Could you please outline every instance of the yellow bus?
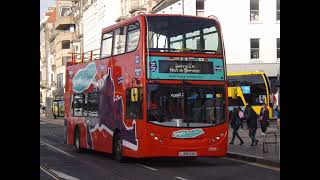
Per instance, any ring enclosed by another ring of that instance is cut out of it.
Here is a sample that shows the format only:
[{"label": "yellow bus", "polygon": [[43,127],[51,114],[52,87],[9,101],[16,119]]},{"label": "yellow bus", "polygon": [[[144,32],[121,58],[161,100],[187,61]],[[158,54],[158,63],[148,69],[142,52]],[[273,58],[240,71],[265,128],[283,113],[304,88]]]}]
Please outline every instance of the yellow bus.
[{"label": "yellow bus", "polygon": [[228,99],[229,99],[228,103],[230,108],[241,106],[239,107],[244,107],[247,103],[251,104],[256,113],[259,115],[260,111],[262,107],[262,104],[266,104],[269,111],[269,119],[273,118],[272,112],[273,110],[271,106],[270,97],[270,84],[268,78],[264,72],[229,72],[227,76],[228,82]]}]

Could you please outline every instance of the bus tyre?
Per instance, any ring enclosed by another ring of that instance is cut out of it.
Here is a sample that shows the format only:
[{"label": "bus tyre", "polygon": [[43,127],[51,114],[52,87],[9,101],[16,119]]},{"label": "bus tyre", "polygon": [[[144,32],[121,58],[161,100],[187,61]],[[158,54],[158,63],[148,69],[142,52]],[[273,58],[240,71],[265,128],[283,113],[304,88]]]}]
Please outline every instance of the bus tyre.
[{"label": "bus tyre", "polygon": [[116,133],[114,137],[113,146],[113,155],[114,159],[120,162],[124,162],[124,158],[122,154],[123,149],[122,142],[121,134],[120,133]]},{"label": "bus tyre", "polygon": [[80,132],[79,128],[76,128],[74,134],[74,150],[77,152],[81,152],[80,143]]}]

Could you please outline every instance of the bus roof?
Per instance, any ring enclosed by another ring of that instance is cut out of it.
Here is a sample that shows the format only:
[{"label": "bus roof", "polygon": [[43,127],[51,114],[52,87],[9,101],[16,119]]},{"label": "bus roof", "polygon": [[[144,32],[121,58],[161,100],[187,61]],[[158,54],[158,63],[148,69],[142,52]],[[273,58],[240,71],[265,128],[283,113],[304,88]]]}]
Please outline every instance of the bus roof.
[{"label": "bus roof", "polygon": [[[169,16],[173,16],[190,17],[200,19],[211,19],[216,22],[218,22],[218,19],[214,16],[207,17],[195,16],[190,15],[172,14],[142,14],[142,13],[135,16],[124,20],[119,22],[117,22],[110,26],[106,27],[102,29],[102,33],[104,33],[115,29],[124,25],[129,24],[134,21],[135,21],[144,16],[150,17],[153,16],[163,16],[161,17]],[[219,27],[219,24],[218,25]]]},{"label": "bus roof", "polygon": [[227,76],[232,76],[247,75],[263,75],[266,73],[264,72],[229,72],[228,71]]}]

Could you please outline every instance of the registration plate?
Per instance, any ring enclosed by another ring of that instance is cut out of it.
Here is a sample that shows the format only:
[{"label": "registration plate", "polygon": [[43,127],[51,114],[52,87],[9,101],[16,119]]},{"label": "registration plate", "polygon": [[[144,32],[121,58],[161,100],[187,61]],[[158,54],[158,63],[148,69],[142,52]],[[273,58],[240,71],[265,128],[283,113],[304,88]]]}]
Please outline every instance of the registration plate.
[{"label": "registration plate", "polygon": [[185,151],[183,152],[179,152],[179,156],[197,156],[197,152],[189,152]]}]

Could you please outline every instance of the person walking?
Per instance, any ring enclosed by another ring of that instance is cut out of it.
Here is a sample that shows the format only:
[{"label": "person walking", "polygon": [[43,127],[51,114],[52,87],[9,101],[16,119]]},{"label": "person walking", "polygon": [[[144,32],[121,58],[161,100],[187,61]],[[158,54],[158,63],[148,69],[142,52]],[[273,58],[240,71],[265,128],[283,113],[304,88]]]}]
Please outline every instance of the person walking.
[{"label": "person walking", "polygon": [[259,120],[262,132],[262,135],[265,135],[267,130],[267,127],[269,123],[269,111],[266,106],[267,105],[263,104],[262,108],[261,108]]},{"label": "person walking", "polygon": [[277,118],[277,127],[279,131],[280,129],[280,108],[281,107],[277,106],[278,117]]},{"label": "person walking", "polygon": [[238,130],[240,126],[239,110],[238,108],[234,108],[232,111],[230,119],[231,126],[233,130],[232,139],[230,143],[228,144],[234,144],[234,140],[236,135],[237,137],[240,141],[240,145],[242,145],[244,142],[240,136],[239,137]]},{"label": "person walking", "polygon": [[240,131],[244,130],[243,129],[244,115],[244,114],[240,106],[238,106],[239,113],[240,123],[240,129],[241,127]]},{"label": "person walking", "polygon": [[247,104],[244,114],[245,114],[245,118],[247,122],[247,126],[249,130],[249,136],[252,140],[251,146],[256,146],[258,144],[258,140],[255,138],[256,134],[257,126],[257,116],[256,112],[255,112],[250,104]]}]

